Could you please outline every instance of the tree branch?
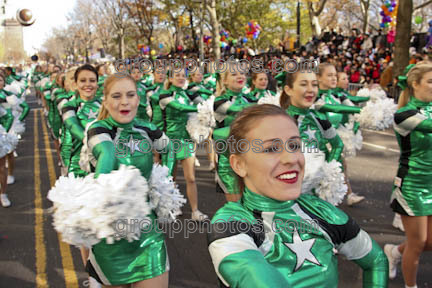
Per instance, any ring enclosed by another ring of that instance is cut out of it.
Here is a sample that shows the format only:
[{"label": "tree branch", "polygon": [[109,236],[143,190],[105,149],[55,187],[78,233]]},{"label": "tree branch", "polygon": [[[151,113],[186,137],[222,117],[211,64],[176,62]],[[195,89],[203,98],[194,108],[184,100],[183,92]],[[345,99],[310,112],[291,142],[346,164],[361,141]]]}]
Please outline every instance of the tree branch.
[{"label": "tree branch", "polygon": [[415,11],[429,5],[430,4],[432,4],[432,0],[426,2],[422,4],[421,4],[413,9],[413,11]]}]

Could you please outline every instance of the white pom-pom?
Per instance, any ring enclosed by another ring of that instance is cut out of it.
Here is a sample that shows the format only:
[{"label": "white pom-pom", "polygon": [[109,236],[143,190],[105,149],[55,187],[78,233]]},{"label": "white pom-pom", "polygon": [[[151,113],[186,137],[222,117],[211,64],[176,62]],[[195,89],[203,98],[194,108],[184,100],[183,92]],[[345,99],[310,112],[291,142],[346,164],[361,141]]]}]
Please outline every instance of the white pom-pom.
[{"label": "white pom-pom", "polygon": [[10,84],[11,85],[6,85],[4,88],[4,90],[9,92],[15,95],[20,95],[21,93],[21,88],[18,82],[16,81],[15,81]]},{"label": "white pom-pom", "polygon": [[7,103],[11,105],[12,106],[16,106],[20,104],[21,104],[22,100],[21,102],[18,97],[15,95],[10,95],[6,97]]},{"label": "white pom-pom", "polygon": [[316,189],[317,196],[326,201],[336,206],[342,202],[344,197],[348,190],[348,188],[345,182],[345,178],[341,168],[342,164],[335,160],[330,161],[332,162],[324,162],[322,170],[324,175],[319,185],[318,189]]},{"label": "white pom-pom", "polygon": [[170,222],[176,219],[176,216],[180,214],[181,212],[180,208],[186,203],[186,199],[184,197],[179,191],[176,184],[173,180],[169,173],[168,167],[159,165],[158,163],[153,165],[152,173],[150,179],[150,191],[149,195],[151,208],[154,209],[157,215],[160,222]]},{"label": "white pom-pom", "polygon": [[80,159],[79,163],[80,167],[83,171],[89,172],[91,171],[90,167],[90,163],[94,165],[95,167],[96,163],[96,160],[89,148],[88,145],[87,133],[89,128],[93,123],[97,121],[97,119],[96,119],[86,124],[84,134],[83,145],[80,154]]},{"label": "white pom-pom", "polygon": [[16,118],[15,118],[13,123],[11,129],[10,128],[11,133],[18,135],[22,135],[25,131],[25,123],[24,123],[20,121]]},{"label": "white pom-pom", "polygon": [[40,86],[43,88],[45,88],[45,86],[49,81],[50,83],[50,79],[47,77],[48,78],[43,78],[40,82]]},{"label": "white pom-pom", "polygon": [[385,91],[383,89],[379,88],[375,88],[371,90],[370,91],[370,100],[373,102],[377,102],[375,101],[381,100],[388,99],[388,98]]},{"label": "white pom-pom", "polygon": [[105,238],[110,243],[121,238],[126,238],[129,242],[140,238],[141,230],[151,224],[148,217],[151,211],[148,201],[148,195],[149,189],[147,181],[135,167],[131,166],[120,165],[119,170],[113,171],[109,174],[101,174],[96,180],[93,173],[83,178],[76,178],[71,174],[67,177],[60,177],[53,188],[48,192],[48,199],[53,202],[54,219],[53,224],[57,232],[61,233],[64,241],[73,245],[90,247]]},{"label": "white pom-pom", "polygon": [[274,96],[270,93],[266,93],[266,95],[262,97],[258,100],[258,104],[272,104],[280,107],[280,96],[276,95]]},{"label": "white pom-pom", "polygon": [[338,134],[342,140],[344,144],[344,157],[352,157],[356,156],[356,150],[361,150],[362,146],[362,140],[363,140],[360,129],[359,129],[355,135],[353,131],[354,121],[350,120],[349,122],[344,125],[340,125],[337,131]]},{"label": "white pom-pom", "polygon": [[370,90],[367,88],[363,88],[359,90],[358,90],[356,94],[356,96],[363,97],[368,97],[372,96],[370,94]]},{"label": "white pom-pom", "polygon": [[360,127],[375,130],[382,130],[386,129],[392,125],[393,121],[393,116],[397,109],[397,105],[393,101],[393,99],[387,98],[377,98],[373,101],[369,101],[362,109],[360,113],[354,116],[356,121],[360,123]]},{"label": "white pom-pom", "polygon": [[325,161],[325,154],[318,149],[305,147],[303,152],[305,159],[305,164],[304,177],[302,185],[302,193],[311,193],[313,190],[318,188],[320,183],[323,179],[324,175],[323,168]]},{"label": "white pom-pom", "polygon": [[202,142],[207,139],[211,133],[212,128],[216,126],[215,118],[213,112],[214,96],[211,96],[210,98],[202,103],[198,104],[197,109],[198,107],[198,113],[190,113],[186,128],[189,134],[193,140],[197,143]]}]

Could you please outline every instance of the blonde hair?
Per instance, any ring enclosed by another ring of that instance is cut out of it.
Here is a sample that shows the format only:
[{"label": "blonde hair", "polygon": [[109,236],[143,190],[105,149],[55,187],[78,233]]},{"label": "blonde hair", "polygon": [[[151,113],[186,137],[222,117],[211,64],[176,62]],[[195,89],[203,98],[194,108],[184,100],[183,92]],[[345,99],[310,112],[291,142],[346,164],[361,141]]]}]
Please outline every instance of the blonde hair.
[{"label": "blonde hair", "polygon": [[235,71],[239,71],[235,69],[238,69],[237,65],[231,62],[226,62],[227,64],[227,69],[223,72],[221,73],[217,72],[219,73],[219,77],[217,81],[216,87],[216,91],[215,93],[216,97],[222,96],[226,91],[227,89],[224,83],[228,77],[228,74],[229,76],[231,69],[230,69],[232,66],[234,72]]},{"label": "blonde hair", "polygon": [[137,89],[136,82],[134,78],[128,74],[124,75],[124,77],[119,77],[115,74],[112,74],[106,78],[104,82],[103,97],[103,101],[98,115],[97,120],[103,120],[109,117],[109,113],[104,104],[107,100],[106,96],[107,97],[112,86],[113,85],[118,82],[124,80],[128,80],[132,82],[135,88],[135,90]]},{"label": "blonde hair", "polygon": [[414,97],[413,83],[415,82],[419,84],[421,81],[425,73],[432,72],[432,63],[427,61],[421,61],[416,64],[407,74],[407,89],[403,90],[399,98],[398,103],[398,109],[402,108],[403,107],[407,104],[412,94]]},{"label": "blonde hair", "polygon": [[64,84],[66,87],[66,83],[67,84],[70,91],[75,91],[75,89],[72,89],[73,84],[75,83],[74,80],[69,80],[72,79],[73,79],[75,72],[76,71],[78,67],[73,67],[65,72],[65,79]]}]

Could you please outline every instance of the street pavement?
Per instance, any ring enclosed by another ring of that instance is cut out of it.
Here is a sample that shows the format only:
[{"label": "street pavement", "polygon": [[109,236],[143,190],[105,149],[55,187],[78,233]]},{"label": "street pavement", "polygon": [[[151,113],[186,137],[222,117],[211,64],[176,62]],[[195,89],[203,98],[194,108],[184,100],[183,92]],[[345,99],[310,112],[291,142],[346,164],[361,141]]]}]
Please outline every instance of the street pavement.
[{"label": "street pavement", "polygon": [[[13,206],[6,208],[0,208],[0,288],[43,287],[62,288],[88,287],[87,277],[78,249],[61,241],[61,236],[53,230],[50,208],[52,204],[46,197],[49,190],[60,174],[57,155],[45,124],[45,116],[33,97],[28,97],[28,103],[32,109],[26,120],[26,131],[17,149],[15,173],[16,183],[6,188]],[[386,243],[399,243],[404,240],[404,234],[391,226],[394,215],[389,207],[389,202],[393,178],[396,172],[399,153],[395,137],[391,129],[380,132],[363,130],[363,148],[355,158],[347,159],[348,171],[353,191],[366,197],[364,201],[350,208],[344,203],[338,207],[347,213],[382,246]],[[189,207],[186,203],[180,221],[190,229],[167,230],[167,242],[170,265],[170,288],[218,287],[218,281],[208,251],[204,223],[195,227],[189,219],[191,215]],[[196,178],[199,194],[199,209],[211,217],[225,202],[224,195],[215,191],[214,172],[208,171],[208,161],[203,151],[199,151],[198,156],[201,166],[197,167]],[[362,288],[362,271],[356,264],[339,256],[339,287]],[[432,253],[426,252],[421,256],[418,274],[418,287],[432,287]],[[389,287],[403,287],[403,279],[399,266],[397,278],[389,281]],[[185,194],[185,184],[180,165],[177,180],[181,191]],[[186,233],[194,229],[198,231]]]}]

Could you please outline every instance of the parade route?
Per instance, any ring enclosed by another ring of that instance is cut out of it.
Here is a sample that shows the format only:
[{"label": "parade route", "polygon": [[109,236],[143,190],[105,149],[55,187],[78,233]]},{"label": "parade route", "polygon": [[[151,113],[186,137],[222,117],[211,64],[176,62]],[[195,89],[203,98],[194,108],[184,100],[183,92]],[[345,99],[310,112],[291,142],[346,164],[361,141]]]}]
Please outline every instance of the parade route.
[{"label": "parade route", "polygon": [[[87,277],[78,249],[61,241],[61,235],[57,234],[53,228],[49,208],[53,205],[47,198],[47,193],[60,174],[60,169],[52,140],[49,136],[43,111],[32,96],[27,99],[32,110],[26,120],[26,131],[18,145],[15,172],[16,183],[6,188],[13,206],[0,209],[0,287],[14,288],[41,287],[61,288],[88,287]],[[357,157],[348,159],[348,170],[353,191],[367,198],[352,208],[343,203],[340,208],[353,217],[382,247],[386,243],[398,243],[404,240],[403,233],[392,227],[393,213],[389,206],[389,202],[393,178],[396,172],[399,154],[399,149],[392,129],[381,132],[363,130],[363,148]],[[167,237],[168,252],[170,263],[170,287],[176,288],[203,287],[218,287],[218,281],[207,249],[206,234],[197,232],[185,238],[183,233],[174,234],[173,238]],[[208,161],[203,151],[199,151],[198,156],[201,166],[197,167],[196,179],[198,187],[200,210],[211,217],[225,202],[224,195],[215,192],[214,172],[207,171]],[[361,288],[361,269],[354,263],[339,257],[339,287]],[[432,252],[425,252],[420,260],[418,275],[418,287],[432,287]],[[403,279],[399,266],[397,278],[389,281],[389,288],[403,287]],[[177,179],[181,192],[185,194],[185,182],[179,166],[179,175]],[[179,220],[190,219],[190,209],[187,203]]]}]

